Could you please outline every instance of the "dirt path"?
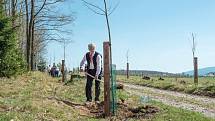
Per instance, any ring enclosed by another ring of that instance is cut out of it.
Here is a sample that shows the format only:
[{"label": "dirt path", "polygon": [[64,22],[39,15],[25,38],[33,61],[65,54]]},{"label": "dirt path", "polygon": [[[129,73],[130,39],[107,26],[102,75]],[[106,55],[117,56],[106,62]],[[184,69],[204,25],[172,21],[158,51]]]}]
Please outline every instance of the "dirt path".
[{"label": "dirt path", "polygon": [[179,108],[181,108],[201,113],[208,117],[215,119],[215,98],[211,98],[198,96],[181,93],[172,91],[163,90],[147,87],[129,84],[124,84],[125,88],[126,91],[132,94],[134,94],[140,96],[148,96],[154,100],[159,101],[165,104]]}]

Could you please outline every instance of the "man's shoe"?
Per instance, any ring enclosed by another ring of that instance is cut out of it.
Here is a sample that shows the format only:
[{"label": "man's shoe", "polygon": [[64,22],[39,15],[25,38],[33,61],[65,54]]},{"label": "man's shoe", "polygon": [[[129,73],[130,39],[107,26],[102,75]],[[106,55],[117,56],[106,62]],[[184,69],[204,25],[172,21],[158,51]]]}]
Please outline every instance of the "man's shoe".
[{"label": "man's shoe", "polygon": [[91,101],[87,101],[86,100],[85,105],[89,105],[93,102]]},{"label": "man's shoe", "polygon": [[96,98],[95,101],[96,104],[99,104],[100,103],[99,99]]},{"label": "man's shoe", "polygon": [[101,102],[99,101],[95,101],[96,104],[99,104]]}]

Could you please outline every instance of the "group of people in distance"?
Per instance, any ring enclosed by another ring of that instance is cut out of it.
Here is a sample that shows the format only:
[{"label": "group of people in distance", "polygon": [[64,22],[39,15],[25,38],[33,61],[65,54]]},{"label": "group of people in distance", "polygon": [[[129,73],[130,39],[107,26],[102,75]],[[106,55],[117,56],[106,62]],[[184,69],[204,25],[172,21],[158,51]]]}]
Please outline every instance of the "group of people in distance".
[{"label": "group of people in distance", "polygon": [[[54,62],[52,68],[50,64],[48,67],[48,71],[49,75],[51,75],[53,77],[57,77],[61,76],[62,71],[61,73],[60,69],[61,70],[59,66],[58,68]],[[66,72],[66,68],[64,66],[64,72]]]}]

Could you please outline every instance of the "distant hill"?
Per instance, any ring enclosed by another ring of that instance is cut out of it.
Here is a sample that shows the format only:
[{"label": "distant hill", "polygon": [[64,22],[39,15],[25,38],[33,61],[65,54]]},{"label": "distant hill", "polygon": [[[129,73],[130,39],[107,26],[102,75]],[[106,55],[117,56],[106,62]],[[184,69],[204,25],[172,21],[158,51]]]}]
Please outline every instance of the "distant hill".
[{"label": "distant hill", "polygon": [[[215,72],[215,67],[208,67],[206,68],[198,69],[198,72],[200,76],[203,76],[209,74],[207,73]],[[193,70],[191,71],[183,72],[183,74],[188,75],[194,76],[193,75]]]},{"label": "distant hill", "polygon": [[[170,73],[166,72],[153,71],[145,70],[130,70],[129,73],[129,75],[138,75],[139,76],[143,75],[150,76],[176,76],[177,74]],[[126,75],[126,70],[118,70],[115,72],[119,75]]]}]

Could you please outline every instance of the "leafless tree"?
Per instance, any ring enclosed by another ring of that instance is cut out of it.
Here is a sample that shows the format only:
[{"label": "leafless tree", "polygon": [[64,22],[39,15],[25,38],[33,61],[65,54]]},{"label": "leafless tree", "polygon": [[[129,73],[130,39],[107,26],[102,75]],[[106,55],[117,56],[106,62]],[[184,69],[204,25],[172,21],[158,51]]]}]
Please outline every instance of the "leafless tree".
[{"label": "leafless tree", "polygon": [[129,51],[128,49],[126,54],[127,62],[127,66],[126,70],[127,80],[129,77]]},{"label": "leafless tree", "polygon": [[[108,30],[108,37],[110,46],[109,49],[110,60],[106,62],[110,62],[110,65],[109,66],[105,64],[104,66],[107,66],[103,68],[108,69],[106,68],[110,67],[110,74],[107,74],[110,75],[112,81],[113,81],[112,78],[113,80],[112,75],[113,77],[112,72],[113,72],[112,61],[112,46],[111,31],[109,20],[109,17],[117,7],[119,5],[119,1],[117,5],[111,10],[112,9],[108,9],[107,1],[105,0],[103,0],[104,7],[103,8],[98,6],[98,5],[91,3],[85,0],[82,0],[82,1],[86,7],[96,14],[100,15],[105,16],[107,28]],[[110,97],[107,96],[108,94],[106,96],[105,104],[104,109],[105,107],[105,116],[109,116],[110,114],[109,106],[107,105],[109,105],[109,101],[108,101]],[[108,86],[105,86],[105,90],[108,89]],[[110,79],[109,76],[108,77],[108,79]],[[111,8],[111,7],[112,6],[108,7]],[[113,98],[112,98],[113,100],[115,99]],[[109,69],[108,70],[109,72]]]},{"label": "leafless tree", "polygon": [[[103,0],[104,6],[103,8],[97,5],[92,3],[85,0],[81,0],[86,7],[96,14],[100,15],[105,16],[107,28],[108,30],[108,36],[110,44],[110,64],[112,65],[112,45],[111,47],[112,43],[111,34],[111,30],[109,20],[109,16],[115,11],[119,4],[119,1],[112,9],[112,6],[109,6],[110,9],[108,9],[107,0]],[[112,66],[111,67],[111,75],[112,73]]]},{"label": "leafless tree", "polygon": [[[55,13],[58,13],[53,10],[53,6],[57,6],[59,2],[64,2],[64,0],[29,0],[31,1],[25,0],[25,5],[26,11],[25,9],[26,21],[26,41],[27,39],[26,48],[26,52],[28,67],[29,70],[34,70],[35,68],[35,61],[36,55],[34,43],[36,43],[35,40],[35,33],[37,32],[37,36],[43,36],[44,41],[52,40],[59,41],[64,37],[58,39],[59,35],[58,33],[69,33],[69,31],[63,31],[63,28],[64,26],[69,24],[74,21],[73,16],[69,15],[57,14]],[[43,33],[39,32],[38,31],[43,31]],[[41,35],[41,34],[45,34],[46,35]]]},{"label": "leafless tree", "polygon": [[194,74],[194,83],[197,84],[198,84],[198,58],[196,56],[196,49],[197,43],[196,42],[194,33],[191,34],[192,38],[192,50],[193,60]]},{"label": "leafless tree", "polygon": [[70,15],[58,12],[56,8],[60,6],[60,4],[66,1],[67,0],[4,0],[6,13],[7,16],[12,16],[12,23],[13,27],[16,27],[18,36],[17,38],[18,42],[17,42],[22,49],[25,56],[26,56],[26,60],[28,69],[29,70],[35,69],[35,64],[37,60],[37,55],[39,55],[38,53],[43,52],[38,50],[45,50],[45,46],[50,42],[53,41],[57,41],[63,43],[64,43],[63,40],[69,40],[63,36],[66,34],[72,34],[72,33],[71,29],[67,30],[65,30],[65,26],[72,23],[75,19],[73,13],[69,14]]}]

